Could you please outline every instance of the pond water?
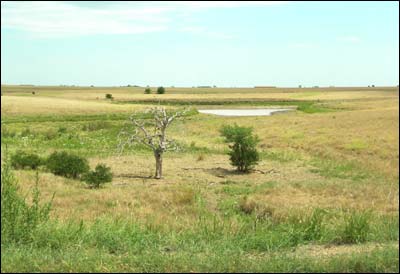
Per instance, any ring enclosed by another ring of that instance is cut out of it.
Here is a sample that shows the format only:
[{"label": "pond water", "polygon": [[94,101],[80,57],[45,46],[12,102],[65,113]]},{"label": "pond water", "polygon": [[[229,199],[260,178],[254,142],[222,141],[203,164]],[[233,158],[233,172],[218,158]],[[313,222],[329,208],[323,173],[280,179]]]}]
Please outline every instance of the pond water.
[{"label": "pond water", "polygon": [[208,114],[212,114],[222,116],[269,116],[275,113],[280,112],[285,112],[293,110],[293,109],[286,108],[288,109],[280,108],[266,108],[262,109],[209,109],[197,110],[201,113]]}]

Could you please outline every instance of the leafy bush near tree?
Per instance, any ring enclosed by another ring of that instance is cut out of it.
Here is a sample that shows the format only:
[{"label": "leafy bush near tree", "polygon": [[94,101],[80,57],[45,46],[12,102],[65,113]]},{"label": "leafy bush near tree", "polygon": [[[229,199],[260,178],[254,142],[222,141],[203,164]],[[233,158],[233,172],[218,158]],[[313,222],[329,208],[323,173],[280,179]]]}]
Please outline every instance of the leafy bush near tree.
[{"label": "leafy bush near tree", "polygon": [[106,166],[105,164],[98,164],[95,169],[94,171],[90,171],[85,174],[82,176],[82,180],[86,182],[91,188],[98,188],[102,185],[108,182],[112,181],[113,174],[111,172],[111,168]]},{"label": "leafy bush near tree", "polygon": [[56,175],[63,176],[69,178],[77,179],[83,174],[87,173],[90,169],[87,159],[74,154],[70,154],[64,151],[60,152],[55,152],[50,155],[47,161],[46,165],[50,172]]},{"label": "leafy bush near tree", "polygon": [[225,138],[225,143],[230,143],[229,148],[231,149],[228,153],[230,157],[231,164],[236,167],[238,171],[243,172],[248,172],[258,163],[259,159],[259,154],[256,148],[259,141],[258,137],[252,134],[253,129],[250,127],[241,127],[236,124],[232,126],[223,126],[220,130],[221,135]]}]

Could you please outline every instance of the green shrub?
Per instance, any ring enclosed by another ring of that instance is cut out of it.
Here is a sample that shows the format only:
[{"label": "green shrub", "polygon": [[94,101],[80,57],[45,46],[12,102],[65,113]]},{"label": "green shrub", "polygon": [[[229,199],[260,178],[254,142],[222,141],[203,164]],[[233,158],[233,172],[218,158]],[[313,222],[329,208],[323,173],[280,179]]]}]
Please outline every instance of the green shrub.
[{"label": "green shrub", "polygon": [[165,92],[165,88],[161,86],[162,87],[158,87],[157,90],[157,94],[164,94]]},{"label": "green shrub", "polygon": [[24,168],[36,169],[41,165],[43,164],[43,160],[36,154],[32,153],[28,153],[23,151],[17,151],[11,158],[11,164],[13,168],[18,169],[26,169]]},{"label": "green shrub", "polygon": [[63,152],[55,152],[51,154],[47,160],[47,167],[53,174],[75,179],[79,177],[80,175],[85,173],[89,171],[89,165],[87,159],[79,156],[62,151]]},{"label": "green shrub", "polygon": [[107,99],[113,99],[113,98],[112,94],[106,94],[105,97]]},{"label": "green shrub", "polygon": [[258,137],[253,135],[251,127],[241,127],[236,124],[233,126],[223,126],[220,130],[221,135],[225,138],[225,142],[234,144],[229,146],[231,150],[228,154],[230,155],[231,164],[237,167],[238,171],[243,172],[248,172],[258,163],[259,159],[259,154],[256,148],[256,146],[259,141]]},{"label": "green shrub", "polygon": [[108,167],[104,164],[98,164],[95,169],[94,171],[91,171],[83,175],[82,179],[92,188],[98,188],[103,184],[109,182],[113,181],[112,180],[113,175],[112,175],[110,167]]},{"label": "green shrub", "polygon": [[146,94],[151,94],[151,89],[150,88],[146,88],[144,92]]},{"label": "green shrub", "polygon": [[51,201],[40,206],[40,193],[38,187],[39,176],[37,172],[36,179],[36,183],[33,190],[32,200],[33,204],[28,204],[22,196],[18,192],[18,186],[11,170],[8,160],[5,160],[1,168],[1,245],[16,242],[25,242],[31,240],[32,233],[34,232],[38,225],[48,220],[51,207]]}]

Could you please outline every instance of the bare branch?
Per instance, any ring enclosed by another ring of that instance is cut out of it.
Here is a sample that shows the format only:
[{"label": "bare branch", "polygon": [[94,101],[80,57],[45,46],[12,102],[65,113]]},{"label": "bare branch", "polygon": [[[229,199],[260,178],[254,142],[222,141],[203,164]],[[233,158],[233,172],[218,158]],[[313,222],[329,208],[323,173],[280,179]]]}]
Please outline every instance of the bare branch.
[{"label": "bare branch", "polygon": [[178,150],[180,148],[175,140],[167,139],[166,134],[167,128],[172,122],[175,119],[182,116],[190,110],[186,108],[169,115],[164,107],[158,106],[147,110],[146,113],[151,114],[153,119],[152,132],[143,120],[136,118],[138,117],[134,114],[129,117],[131,127],[130,131],[126,130],[121,131],[118,137],[120,139],[119,148],[121,154],[125,146],[136,143],[144,145],[152,149],[156,159],[156,178],[161,178],[162,162],[162,154],[166,151]]}]

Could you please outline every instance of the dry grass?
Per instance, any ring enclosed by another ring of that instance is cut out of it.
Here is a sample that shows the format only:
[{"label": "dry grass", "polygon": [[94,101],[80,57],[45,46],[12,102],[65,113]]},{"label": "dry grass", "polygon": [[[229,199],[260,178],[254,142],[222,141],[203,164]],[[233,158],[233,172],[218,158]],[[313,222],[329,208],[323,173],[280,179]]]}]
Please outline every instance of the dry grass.
[{"label": "dry grass", "polygon": [[[92,220],[102,216],[118,216],[143,221],[151,219],[153,223],[167,224],[171,227],[182,228],[190,226],[198,217],[196,198],[197,194],[204,200],[207,210],[218,215],[223,214],[219,209],[220,203],[238,193],[235,199],[240,207],[247,208],[250,213],[256,209],[258,213],[265,215],[273,215],[278,218],[290,215],[293,210],[308,210],[314,207],[344,209],[371,209],[378,212],[391,214],[398,211],[398,188],[392,190],[394,195],[388,196],[391,186],[373,181],[357,185],[346,179],[327,179],[311,172],[308,167],[302,167],[294,163],[281,164],[277,162],[262,161],[257,169],[266,173],[256,172],[243,175],[235,172],[229,165],[226,156],[208,156],[206,161],[197,161],[196,155],[175,157],[171,155],[165,158],[165,178],[161,180],[150,179],[155,160],[151,157],[138,155],[136,156],[112,157],[105,159],[91,159],[91,166],[103,161],[111,167],[115,175],[112,184],[108,184],[105,188],[96,191],[89,189],[82,183],[46,174],[41,175],[40,185],[45,198],[50,198],[53,192],[56,192],[54,203],[54,214],[63,220],[78,219]],[[23,187],[23,191],[27,191],[34,181],[34,173],[27,171],[21,171],[17,175]],[[247,201],[240,205],[242,194],[250,190]]]},{"label": "dry grass", "polygon": [[[350,91],[345,92],[342,91],[332,92],[327,93],[317,92],[303,92],[295,93],[291,92],[271,93],[254,92],[245,94],[239,93],[223,93],[205,94],[201,93],[191,94],[177,94],[169,93],[161,95],[156,94],[120,93],[112,93],[116,101],[132,101],[136,100],[143,101],[149,100],[154,101],[161,100],[170,101],[168,100],[179,101],[225,101],[246,100],[250,101],[269,100],[350,100],[348,99],[355,100],[365,99],[376,100],[388,97],[388,93],[392,98],[398,97],[397,93],[392,92],[372,91],[363,93]],[[57,95],[63,98],[77,98],[87,100],[94,100],[99,96],[98,93],[88,93],[80,94],[66,93],[62,95]]]},{"label": "dry grass", "polygon": [[1,115],[30,115],[53,114],[67,115],[72,114],[92,114],[130,112],[138,110],[142,110],[147,106],[143,105],[122,105],[112,104],[103,100],[95,101],[87,101],[72,99],[54,98],[50,97],[32,96],[14,96],[2,96],[1,103]]},{"label": "dry grass", "polygon": [[[111,93],[116,101],[149,100],[169,100],[186,101],[190,100],[199,101],[208,101],[212,100],[217,101],[242,100],[342,100],[359,100],[363,99],[376,100],[386,98],[398,98],[398,88],[394,87],[362,88],[304,88],[300,89],[294,88],[193,88],[166,88],[168,93],[161,95],[154,94],[157,87],[152,87],[153,94],[144,94],[144,88],[132,87],[65,87],[19,86],[2,86],[2,90],[5,95],[21,95],[31,97],[52,97],[83,100],[104,100],[105,93]],[[36,95],[31,95],[32,91],[35,91]]]},{"label": "dry grass", "polygon": [[374,243],[370,243],[362,245],[352,245],[332,246],[310,245],[305,245],[298,248],[296,250],[292,255],[299,257],[309,256],[322,258],[325,257],[329,257],[339,255],[361,253],[366,252],[370,252],[374,250],[381,250],[393,247],[399,248],[399,242],[392,242],[386,244]]}]

